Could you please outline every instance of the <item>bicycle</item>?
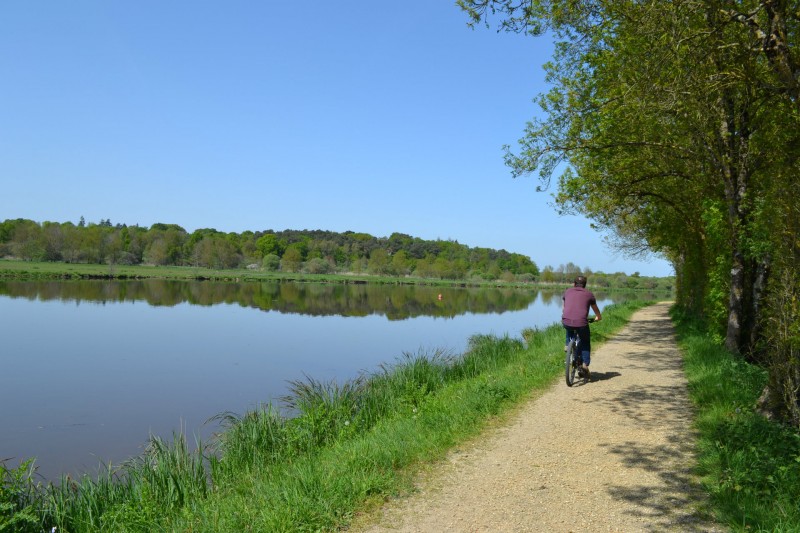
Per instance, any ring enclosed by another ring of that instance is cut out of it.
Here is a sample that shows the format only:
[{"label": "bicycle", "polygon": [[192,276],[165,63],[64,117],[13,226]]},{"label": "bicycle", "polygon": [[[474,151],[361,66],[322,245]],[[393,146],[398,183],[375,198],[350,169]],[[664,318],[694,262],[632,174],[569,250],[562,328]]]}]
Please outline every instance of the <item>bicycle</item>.
[{"label": "bicycle", "polygon": [[[569,342],[567,346],[565,361],[565,374],[567,386],[572,387],[575,381],[575,376],[577,372],[579,378],[583,379],[584,384],[589,381],[589,373],[583,369],[583,360],[580,345],[580,338],[578,334],[577,328],[567,328],[569,338]],[[589,318],[589,323],[595,322],[595,318]]]}]

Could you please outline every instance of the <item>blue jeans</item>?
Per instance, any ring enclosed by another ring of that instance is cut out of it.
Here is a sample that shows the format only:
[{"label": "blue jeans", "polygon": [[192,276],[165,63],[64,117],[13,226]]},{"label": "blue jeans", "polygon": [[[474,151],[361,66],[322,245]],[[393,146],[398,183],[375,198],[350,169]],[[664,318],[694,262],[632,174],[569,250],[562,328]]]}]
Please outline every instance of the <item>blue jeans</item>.
[{"label": "blue jeans", "polygon": [[583,363],[588,367],[590,363],[591,342],[590,339],[590,326],[576,327],[565,326],[566,336],[565,344],[569,344],[571,338],[570,331],[577,331],[580,341],[581,355],[583,359]]}]

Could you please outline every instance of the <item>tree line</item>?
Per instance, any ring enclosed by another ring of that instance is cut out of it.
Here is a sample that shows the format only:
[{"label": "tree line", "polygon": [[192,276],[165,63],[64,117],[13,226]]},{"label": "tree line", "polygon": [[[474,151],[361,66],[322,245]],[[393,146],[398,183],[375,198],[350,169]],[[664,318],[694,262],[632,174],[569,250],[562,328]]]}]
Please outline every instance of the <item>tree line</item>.
[{"label": "tree line", "polygon": [[240,233],[226,233],[211,229],[199,229],[190,233],[177,224],[156,223],[147,228],[136,225],[112,224],[110,218],[87,224],[82,217],[79,222],[37,222],[26,219],[8,219],[0,223],[0,257],[37,261],[131,265],[194,266],[216,269],[245,268],[317,274],[344,273],[447,279],[467,279],[521,281],[534,281],[540,274],[538,266],[527,256],[502,250],[467,246],[451,240],[425,240],[396,232],[387,238],[349,231],[341,233],[321,230],[247,231]]},{"label": "tree line", "polygon": [[538,173],[541,190],[557,179],[557,205],[561,211],[582,213],[610,235],[618,248],[633,254],[654,250],[668,258],[675,267],[677,304],[686,311],[706,317],[728,349],[766,367],[770,373],[765,404],[800,427],[800,283],[797,278],[800,255],[800,202],[797,198],[800,163],[800,1],[677,0],[673,2],[612,2],[593,0],[558,2],[502,0],[457,0],[473,24],[498,25],[500,30],[555,38],[554,58],[545,66],[551,89],[538,97],[545,117],[529,122],[516,150],[506,146],[506,161],[515,177]]}]

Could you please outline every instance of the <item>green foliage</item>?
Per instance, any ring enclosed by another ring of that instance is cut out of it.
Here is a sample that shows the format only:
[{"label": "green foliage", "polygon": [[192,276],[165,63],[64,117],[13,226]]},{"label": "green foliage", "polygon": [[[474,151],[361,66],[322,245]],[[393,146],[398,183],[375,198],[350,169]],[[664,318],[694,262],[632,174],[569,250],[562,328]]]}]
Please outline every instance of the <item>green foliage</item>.
[{"label": "green foliage", "polygon": [[151,531],[167,518],[182,511],[188,505],[206,498],[210,491],[202,445],[198,441],[194,451],[189,449],[184,434],[176,434],[170,443],[156,436],[151,437],[143,454],[116,469],[109,466],[95,479],[84,475],[79,481],[64,476],[58,485],[48,484],[40,493],[43,509],[39,510],[44,523],[54,525],[60,531],[102,531],[115,529],[125,531]]},{"label": "green foliage", "polygon": [[767,347],[761,351],[766,359],[769,372],[769,394],[766,407],[774,414],[800,428],[800,348],[800,283],[797,279],[795,266],[788,267],[784,264],[778,274],[774,277],[766,317],[766,329],[763,342]]},{"label": "green foliage", "polygon": [[280,266],[280,256],[273,254],[268,254],[263,257],[262,263],[262,267],[265,271],[270,272],[274,272],[279,270]]},{"label": "green foliage", "polygon": [[286,428],[287,420],[270,404],[263,405],[241,416],[229,412],[218,415],[213,419],[220,421],[224,430],[217,438],[219,454],[224,460],[215,459],[212,463],[212,473],[215,479],[231,478],[236,473],[250,470],[268,464],[272,464],[291,454],[289,433]]},{"label": "green foliage", "polygon": [[[5,220],[0,225],[0,257],[19,258],[28,261],[61,261],[72,263],[173,266],[193,266],[212,269],[233,269],[242,265],[259,264],[267,271],[304,272],[315,274],[368,272],[372,275],[393,275],[404,277],[415,271],[417,276],[438,279],[462,279],[476,261],[484,271],[491,270],[491,280],[498,280],[504,273],[508,279],[532,281],[538,274],[538,267],[529,257],[501,250],[468,247],[455,241],[428,241],[396,233],[388,238],[380,238],[364,233],[338,233],[320,230],[223,233],[211,228],[198,229],[189,234],[179,225],[158,223],[149,228],[121,225],[111,226],[109,219],[101,223],[76,226],[70,223],[45,222],[40,225],[30,219]],[[276,268],[274,257],[278,257],[280,267]]]},{"label": "green foliage", "polygon": [[304,264],[303,272],[311,274],[326,274],[334,272],[334,267],[327,261],[321,258],[312,258]]},{"label": "green foliage", "polygon": [[[506,161],[514,177],[540,173],[539,188],[548,188],[554,175],[559,183],[555,201],[560,212],[587,215],[618,250],[630,254],[660,253],[674,264],[677,304],[711,319],[713,335],[723,336],[728,349],[772,366],[770,385],[784,396],[785,412],[797,412],[798,388],[779,379],[792,364],[791,342],[765,343],[765,333],[776,327],[789,330],[796,319],[786,312],[778,324],[764,311],[780,307],[770,276],[796,267],[800,259],[798,203],[795,196],[800,155],[800,85],[795,74],[800,70],[799,3],[761,0],[745,3],[702,0],[695,2],[517,2],[509,0],[460,0],[456,3],[466,12],[472,25],[499,15],[500,30],[551,36],[556,42],[552,60],[545,67],[550,90],[537,98],[545,115],[529,122],[515,152],[506,147]],[[623,284],[639,288],[643,281],[629,277]],[[800,415],[790,418],[800,426]]]},{"label": "green foliage", "polygon": [[388,274],[391,270],[390,265],[390,260],[386,250],[379,248],[375,248],[370,254],[368,265],[368,271],[373,274],[382,275]]},{"label": "green foliage", "polygon": [[718,519],[736,529],[752,531],[796,531],[800,526],[800,440],[798,431],[766,418],[757,411],[759,397],[768,379],[764,370],[729,353],[707,334],[708,326],[675,309],[673,315],[678,329],[679,341],[684,353],[690,395],[697,410],[696,419],[699,432],[699,468],[706,487],[713,499],[715,513]]},{"label": "green foliage", "polygon": [[285,404],[297,415],[287,424],[294,447],[302,453],[331,444],[354,430],[353,420],[358,410],[358,397],[362,386],[359,380],[341,385],[334,382],[324,383],[309,377],[304,381],[290,381],[289,386],[290,394],[284,398]]},{"label": "green foliage", "polygon": [[33,460],[29,459],[21,464],[16,468],[8,468],[4,462],[0,462],[0,532],[35,532],[40,530],[41,519],[38,514],[41,503],[39,499],[40,485],[34,481],[35,469]]},{"label": "green foliage", "polygon": [[279,240],[277,236],[271,233],[267,233],[256,240],[256,247],[261,252],[262,256],[273,255],[281,256],[285,250],[286,244]]},{"label": "green foliage", "polygon": [[302,253],[299,247],[290,245],[285,252],[281,260],[281,270],[288,272],[296,272],[298,271],[303,260]]}]

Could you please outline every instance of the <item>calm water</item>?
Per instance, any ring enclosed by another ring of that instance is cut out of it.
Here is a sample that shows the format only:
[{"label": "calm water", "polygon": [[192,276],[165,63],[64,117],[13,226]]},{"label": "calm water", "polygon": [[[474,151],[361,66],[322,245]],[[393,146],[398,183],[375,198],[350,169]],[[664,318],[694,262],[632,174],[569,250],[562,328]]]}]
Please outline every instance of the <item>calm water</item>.
[{"label": "calm water", "polygon": [[[138,453],[150,433],[167,437],[180,428],[207,438],[214,428],[204,422],[213,415],[226,411],[241,413],[259,403],[277,400],[286,392],[288,380],[302,380],[306,374],[318,380],[347,380],[391,362],[404,353],[442,349],[461,354],[471,334],[486,333],[519,337],[522,328],[548,325],[560,319],[560,294],[504,289],[444,289],[431,287],[286,283],[235,284],[149,280],[121,282],[0,282],[0,407],[0,459],[13,458],[8,464],[15,465],[21,458],[36,457],[40,474],[52,480],[62,473],[95,472],[100,462],[115,464]],[[612,299],[597,292],[602,307]]]}]

